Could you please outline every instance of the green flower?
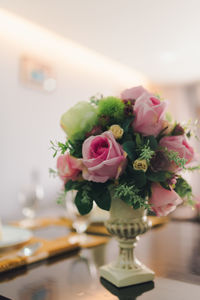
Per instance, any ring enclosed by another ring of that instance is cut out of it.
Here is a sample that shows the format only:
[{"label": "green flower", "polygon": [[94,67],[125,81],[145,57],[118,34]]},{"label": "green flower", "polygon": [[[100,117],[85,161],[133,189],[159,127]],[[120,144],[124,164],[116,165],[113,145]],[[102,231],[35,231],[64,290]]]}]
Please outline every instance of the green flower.
[{"label": "green flower", "polygon": [[68,137],[72,142],[76,140],[84,139],[85,135],[85,133],[90,131],[97,122],[97,111],[95,107],[89,103],[83,101],[78,103],[67,111],[67,112],[62,115],[61,120],[61,126],[66,133]]},{"label": "green flower", "polygon": [[108,97],[99,101],[98,106],[98,116],[100,117],[104,116],[105,117],[109,117],[109,122],[110,124],[114,124],[119,122],[123,120],[124,115],[124,111],[125,105],[122,101],[121,99],[113,97]]}]

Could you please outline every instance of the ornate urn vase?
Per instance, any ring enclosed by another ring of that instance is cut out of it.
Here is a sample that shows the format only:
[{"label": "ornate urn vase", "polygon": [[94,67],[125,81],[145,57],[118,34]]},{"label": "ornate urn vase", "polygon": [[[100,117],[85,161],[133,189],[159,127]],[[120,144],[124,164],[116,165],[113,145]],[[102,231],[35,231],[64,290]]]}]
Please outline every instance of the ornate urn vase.
[{"label": "ornate urn vase", "polygon": [[136,210],[121,200],[112,198],[110,213],[110,218],[106,221],[105,225],[107,229],[111,235],[116,237],[118,241],[119,245],[119,255],[117,260],[111,263],[100,268],[100,276],[104,278],[113,284],[118,287],[122,287],[154,280],[154,272],[146,267],[135,258],[134,253],[134,249],[136,245],[140,235],[144,233],[151,227],[151,223],[147,219],[146,213],[144,208],[140,208]]}]

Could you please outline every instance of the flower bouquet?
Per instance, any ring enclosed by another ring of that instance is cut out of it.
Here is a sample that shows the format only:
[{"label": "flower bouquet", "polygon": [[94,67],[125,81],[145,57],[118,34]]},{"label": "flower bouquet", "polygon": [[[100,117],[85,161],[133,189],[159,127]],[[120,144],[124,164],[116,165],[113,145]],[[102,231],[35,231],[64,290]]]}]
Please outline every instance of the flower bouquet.
[{"label": "flower bouquet", "polygon": [[192,204],[192,189],[185,179],[179,174],[181,170],[192,170],[196,168],[189,165],[194,161],[194,151],[186,139],[190,136],[190,131],[175,122],[170,122],[166,115],[167,101],[162,100],[159,96],[149,92],[141,86],[123,91],[120,98],[112,97],[92,97],[89,102],[80,102],[63,114],[61,118],[61,125],[67,136],[66,143],[51,144],[56,153],[61,150],[61,154],[57,160],[57,171],[64,184],[64,191],[76,190],[75,204],[80,214],[87,214],[91,211],[94,201],[101,209],[110,210],[110,218],[106,223],[106,227],[111,234],[117,236],[120,244],[120,255],[117,262],[101,268],[101,275],[119,287],[151,280],[153,279],[153,272],[138,262],[133,256],[132,249],[137,237],[148,229],[149,223],[145,215],[147,210],[151,211],[158,216],[165,216],[171,212],[184,201]]}]

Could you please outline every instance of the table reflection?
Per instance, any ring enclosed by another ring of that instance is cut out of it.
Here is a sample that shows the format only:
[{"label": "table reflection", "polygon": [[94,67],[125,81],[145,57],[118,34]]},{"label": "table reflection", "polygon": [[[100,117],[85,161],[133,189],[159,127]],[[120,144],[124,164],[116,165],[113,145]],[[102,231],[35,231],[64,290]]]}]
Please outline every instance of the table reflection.
[{"label": "table reflection", "polygon": [[154,282],[148,282],[146,283],[129,286],[127,287],[119,288],[115,286],[103,278],[101,276],[100,280],[101,284],[112,294],[116,296],[121,300],[133,300],[137,299],[138,296],[142,295],[142,294],[151,290],[154,288]]},{"label": "table reflection", "polygon": [[19,299],[22,300],[52,300],[56,299],[57,291],[57,286],[56,281],[55,281],[50,278],[45,278],[47,279],[41,280],[39,279],[34,282],[30,283],[29,285],[25,286],[19,290]]}]

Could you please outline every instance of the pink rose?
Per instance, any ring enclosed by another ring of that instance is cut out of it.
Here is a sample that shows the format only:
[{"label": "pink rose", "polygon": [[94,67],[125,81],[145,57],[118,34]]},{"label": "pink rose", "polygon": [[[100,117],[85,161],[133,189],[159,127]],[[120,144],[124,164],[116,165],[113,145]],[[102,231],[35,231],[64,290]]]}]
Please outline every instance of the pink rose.
[{"label": "pink rose", "polygon": [[134,107],[135,118],[133,124],[134,131],[141,133],[146,136],[150,135],[157,136],[162,129],[163,127],[164,116],[167,105],[167,101],[161,101],[155,97],[150,95],[149,93],[143,93],[136,101]]},{"label": "pink rose", "polygon": [[157,216],[165,216],[167,215],[176,209],[176,206],[182,203],[182,200],[177,193],[173,190],[170,190],[172,191],[163,188],[160,184],[154,183],[151,185],[152,195],[150,199],[149,198],[149,202],[152,206],[153,211],[155,212]]},{"label": "pink rose", "polygon": [[190,163],[194,158],[194,152],[193,148],[189,145],[186,139],[183,135],[179,135],[181,136],[166,136],[161,139],[159,143],[160,146],[166,148],[170,151],[171,150],[178,153],[180,157],[186,159],[186,164]]},{"label": "pink rose", "polygon": [[146,136],[151,135],[157,136],[163,128],[164,115],[167,105],[167,101],[161,101],[154,96],[141,86],[137,86],[126,90],[122,92],[121,96],[123,100],[131,100],[135,99],[135,105],[133,106],[135,117],[133,124],[134,131],[141,133]]},{"label": "pink rose", "polygon": [[77,179],[78,175],[80,172],[82,163],[80,162],[82,161],[72,156],[68,153],[58,157],[57,161],[57,165],[58,173],[60,177],[64,182],[65,183],[70,180],[76,181],[75,180]]},{"label": "pink rose", "polygon": [[148,93],[148,91],[141,86],[136,86],[138,87],[134,87],[129,89],[124,90],[121,94],[121,98],[124,100],[135,100],[139,97],[144,93]]},{"label": "pink rose", "polygon": [[125,153],[122,148],[120,144],[117,143],[111,131],[107,131],[100,135],[96,136],[92,136],[85,140],[82,147],[83,163],[87,167],[83,171],[83,178],[90,181],[99,182],[105,182],[109,179],[113,178],[117,179],[124,169],[126,165]]}]

